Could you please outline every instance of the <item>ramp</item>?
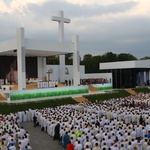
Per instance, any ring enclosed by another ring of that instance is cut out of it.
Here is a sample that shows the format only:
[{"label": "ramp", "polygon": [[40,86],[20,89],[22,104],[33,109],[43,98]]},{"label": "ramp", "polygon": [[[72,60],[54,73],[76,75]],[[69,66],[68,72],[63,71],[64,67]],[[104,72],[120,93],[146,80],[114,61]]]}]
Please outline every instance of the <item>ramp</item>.
[{"label": "ramp", "polygon": [[80,103],[84,102],[88,102],[88,99],[87,99],[83,97],[72,97],[75,101]]},{"label": "ramp", "polygon": [[125,89],[125,91],[126,91],[132,95],[136,95],[137,94],[134,90],[130,89]]},{"label": "ramp", "polygon": [[99,90],[90,84],[88,86],[89,91],[92,92],[98,92]]},{"label": "ramp", "polygon": [[[37,84],[26,84],[26,89],[37,89]],[[15,84],[12,88],[12,90],[18,90],[18,84]]]},{"label": "ramp", "polygon": [[37,84],[26,84],[26,89],[37,89]]},{"label": "ramp", "polygon": [[5,101],[5,99],[0,93],[0,101]]},{"label": "ramp", "polygon": [[12,88],[12,90],[18,90],[18,84],[15,84]]},{"label": "ramp", "polygon": [[58,81],[58,85],[56,86],[61,87],[65,87],[66,85],[59,82]]}]

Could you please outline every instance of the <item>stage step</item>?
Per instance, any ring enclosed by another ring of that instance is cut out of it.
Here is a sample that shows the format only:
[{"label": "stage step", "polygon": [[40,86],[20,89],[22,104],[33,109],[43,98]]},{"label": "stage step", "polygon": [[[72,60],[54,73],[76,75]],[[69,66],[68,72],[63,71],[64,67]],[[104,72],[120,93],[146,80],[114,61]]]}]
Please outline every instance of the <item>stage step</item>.
[{"label": "stage step", "polygon": [[0,101],[5,101],[5,99],[0,93]]},{"label": "stage step", "polygon": [[90,84],[88,86],[89,91],[92,92],[98,92],[99,90]]},{"label": "stage step", "polygon": [[87,99],[83,97],[73,97],[73,99],[77,102],[81,103],[84,102],[88,102],[88,99]]},{"label": "stage step", "polygon": [[127,92],[133,95],[136,95],[137,94],[134,90],[130,89],[125,89]]}]

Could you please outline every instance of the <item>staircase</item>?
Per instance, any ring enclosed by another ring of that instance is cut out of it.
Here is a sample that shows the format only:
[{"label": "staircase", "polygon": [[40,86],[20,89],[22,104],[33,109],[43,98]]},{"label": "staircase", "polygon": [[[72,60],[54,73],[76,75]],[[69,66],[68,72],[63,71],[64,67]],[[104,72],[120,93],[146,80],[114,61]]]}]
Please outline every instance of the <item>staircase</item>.
[{"label": "staircase", "polygon": [[90,84],[88,86],[89,91],[92,92],[98,92],[99,90]]},{"label": "staircase", "polygon": [[133,95],[134,95],[138,94],[133,90],[131,89],[126,89],[124,90]]},{"label": "staircase", "polygon": [[5,99],[0,93],[0,101],[5,101]]},{"label": "staircase", "polygon": [[87,99],[83,97],[73,97],[73,99],[77,102],[81,103],[84,102],[88,102],[88,99]]}]

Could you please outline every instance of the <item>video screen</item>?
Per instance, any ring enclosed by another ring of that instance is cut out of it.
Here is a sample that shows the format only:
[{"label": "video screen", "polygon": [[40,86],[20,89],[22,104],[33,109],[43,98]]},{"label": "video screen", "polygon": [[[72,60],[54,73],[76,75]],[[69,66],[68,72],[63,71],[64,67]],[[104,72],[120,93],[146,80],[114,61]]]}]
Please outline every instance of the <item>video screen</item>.
[{"label": "video screen", "polygon": [[[0,56],[0,79],[6,79],[10,82],[13,83],[17,83],[18,79],[17,63],[17,57],[13,56]],[[28,79],[33,78],[37,78],[38,74],[37,76],[37,57],[26,57],[26,78]]]}]

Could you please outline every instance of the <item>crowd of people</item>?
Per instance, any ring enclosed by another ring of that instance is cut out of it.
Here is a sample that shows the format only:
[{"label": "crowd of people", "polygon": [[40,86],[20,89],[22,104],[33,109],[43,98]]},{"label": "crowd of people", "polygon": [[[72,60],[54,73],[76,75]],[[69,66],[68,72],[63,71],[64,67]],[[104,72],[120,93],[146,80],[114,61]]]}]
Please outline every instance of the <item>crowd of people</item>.
[{"label": "crowd of people", "polygon": [[37,83],[37,87],[38,89],[45,88],[53,88],[58,86],[58,81],[56,80],[52,80],[48,81],[38,81]]},{"label": "crowd of people", "polygon": [[24,128],[20,126],[20,123],[18,118],[18,114],[16,112],[15,114],[11,113],[10,115],[1,115],[0,120],[0,150],[28,150],[32,150],[31,146],[30,145],[29,136],[30,136],[28,132],[24,130]]},{"label": "crowd of people", "polygon": [[[149,111],[150,103],[150,94],[140,94],[135,96],[131,96],[124,98],[113,99],[97,103],[82,103],[74,105],[68,105],[60,106],[53,108],[47,108],[40,110],[33,110],[32,112],[28,112],[31,115],[35,116],[35,127],[36,124],[41,126],[41,130],[47,132],[53,140],[57,140],[63,145],[64,149],[71,150],[133,150],[150,150],[150,109]],[[27,118],[27,113],[25,118]]]},{"label": "crowd of people", "polygon": [[[11,120],[11,114],[9,119],[4,118],[4,122],[1,126],[3,128],[3,124],[8,123],[7,128],[10,133],[9,129],[13,126],[14,132],[21,133],[21,129],[16,122],[15,125],[10,125],[8,124],[13,123],[17,121],[19,122],[34,121],[34,127],[40,126],[42,131],[45,131],[54,140],[58,140],[60,144],[62,144],[63,148],[69,150],[150,150],[150,94],[139,94],[135,96],[130,96],[125,98],[121,98],[106,100],[100,102],[94,103],[87,102],[73,105],[68,105],[58,106],[54,108],[48,108],[23,111],[18,112],[17,115],[12,115],[14,121],[10,121],[10,123],[7,120]],[[26,138],[25,133],[22,135],[18,134],[21,139]],[[5,143],[9,141],[7,137]],[[4,134],[4,128],[2,134]],[[15,119],[18,117],[18,120]]]}]

